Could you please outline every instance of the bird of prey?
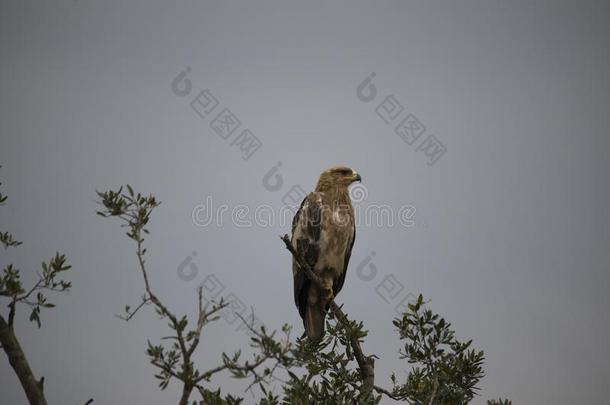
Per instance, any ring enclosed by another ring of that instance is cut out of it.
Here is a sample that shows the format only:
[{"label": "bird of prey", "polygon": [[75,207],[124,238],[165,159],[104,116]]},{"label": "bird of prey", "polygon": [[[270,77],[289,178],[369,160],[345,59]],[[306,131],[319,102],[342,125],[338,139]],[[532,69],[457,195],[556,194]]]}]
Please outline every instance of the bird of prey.
[{"label": "bird of prey", "polygon": [[293,219],[291,243],[299,255],[323,281],[322,290],[302,272],[293,257],[294,298],[305,328],[305,334],[311,339],[318,340],[324,335],[325,316],[331,301],[339,292],[343,286],[350,257],[355,238],[355,228],[354,213],[347,187],[355,181],[361,181],[361,176],[349,167],[340,166],[329,169],[321,173],[315,190],[305,197]]}]

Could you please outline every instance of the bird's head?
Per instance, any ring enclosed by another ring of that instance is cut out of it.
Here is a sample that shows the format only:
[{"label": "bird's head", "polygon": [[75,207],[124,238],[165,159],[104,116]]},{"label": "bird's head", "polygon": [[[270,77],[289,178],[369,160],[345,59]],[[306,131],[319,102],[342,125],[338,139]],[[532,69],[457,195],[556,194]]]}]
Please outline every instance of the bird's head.
[{"label": "bird's head", "polygon": [[321,173],[316,190],[321,191],[337,187],[347,187],[354,182],[361,182],[361,176],[357,172],[350,168],[345,166],[335,166]]}]

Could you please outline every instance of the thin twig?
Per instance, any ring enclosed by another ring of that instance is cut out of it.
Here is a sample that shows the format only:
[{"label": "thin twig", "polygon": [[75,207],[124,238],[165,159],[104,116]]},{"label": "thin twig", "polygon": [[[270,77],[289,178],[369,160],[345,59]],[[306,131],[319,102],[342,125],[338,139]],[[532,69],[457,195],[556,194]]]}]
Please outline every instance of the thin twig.
[{"label": "thin twig", "polygon": [[203,303],[203,296],[202,289],[201,285],[198,289],[198,318],[197,325],[195,329],[195,333],[193,341],[187,351],[188,355],[191,356],[197,347],[200,341],[201,333],[203,327],[210,321],[212,316],[216,313],[220,311],[230,304],[222,301],[217,305],[212,307],[211,311],[207,311],[207,304],[204,308]]},{"label": "thin twig", "polygon": [[141,303],[132,311],[126,313],[129,315],[125,316],[115,314],[116,317],[123,320],[127,322],[133,318],[140,309],[151,302],[149,298],[143,297],[143,299]]}]

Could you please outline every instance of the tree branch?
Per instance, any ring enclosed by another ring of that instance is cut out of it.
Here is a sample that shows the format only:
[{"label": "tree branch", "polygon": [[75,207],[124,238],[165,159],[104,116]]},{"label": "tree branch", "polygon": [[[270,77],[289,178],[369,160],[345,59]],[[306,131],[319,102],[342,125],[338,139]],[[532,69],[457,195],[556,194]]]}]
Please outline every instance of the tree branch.
[{"label": "tree branch", "polygon": [[151,359],[151,363],[162,371],[154,377],[161,380],[160,386],[163,390],[173,378],[183,383],[181,398],[178,404],[187,405],[193,389],[203,389],[198,383],[203,380],[208,380],[216,373],[227,369],[235,374],[254,374],[259,382],[261,378],[256,374],[255,369],[265,362],[269,355],[257,357],[250,363],[246,362],[244,366],[238,363],[239,353],[234,358],[230,358],[223,353],[223,364],[207,371],[202,374],[193,366],[192,357],[194,352],[200,343],[202,329],[208,323],[217,319],[216,314],[229,305],[221,300],[219,304],[212,304],[210,309],[207,303],[204,307],[202,287],[198,288],[197,322],[191,330],[185,330],[188,323],[186,316],[179,317],[172,312],[152,290],[146,265],[145,256],[146,250],[143,245],[144,239],[143,235],[149,233],[145,228],[152,210],[159,205],[152,196],[144,197],[140,194],[135,195],[131,187],[127,185],[128,194],[122,194],[122,187],[118,191],[98,192],[105,210],[96,212],[103,217],[117,217],[126,223],[122,225],[129,228],[128,236],[136,242],[136,254],[139,268],[144,281],[145,293],[140,304],[132,311],[127,307],[125,316],[118,316],[128,322],[144,305],[151,303],[161,317],[169,319],[170,327],[174,331],[173,335],[167,338],[173,340],[172,348],[167,350],[163,345],[153,346],[150,342],[147,352]]},{"label": "tree branch", "polygon": [[184,383],[183,390],[179,403],[179,405],[188,405],[189,403],[189,398],[191,394],[194,387],[193,385]]},{"label": "tree branch", "polygon": [[44,377],[37,381],[34,376],[29,364],[21,347],[15,335],[12,327],[6,321],[0,314],[0,342],[4,351],[6,354],[12,367],[19,379],[29,401],[30,405],[48,405],[44,396],[43,389]]},{"label": "tree branch", "polygon": [[433,386],[433,390],[429,399],[428,404],[429,405],[433,405],[439,388],[439,384],[438,377],[435,377],[434,379]]},{"label": "tree branch", "polygon": [[395,395],[391,392],[383,388],[376,385],[373,386],[374,390],[381,394],[385,395],[390,398],[397,401],[403,400],[404,399],[400,397]]},{"label": "tree branch", "polygon": [[[359,339],[351,334],[348,334],[350,345],[353,351],[363,380],[361,390],[365,397],[369,397],[372,393],[374,388],[374,358],[371,356],[366,356],[362,349]],[[305,262],[296,251],[290,240],[289,236],[286,233],[281,239],[294,258],[300,270],[304,272],[306,276],[322,290],[324,289],[322,281]],[[334,298],[329,304],[331,310],[342,325],[349,331],[349,320],[338,305],[334,302]]]}]

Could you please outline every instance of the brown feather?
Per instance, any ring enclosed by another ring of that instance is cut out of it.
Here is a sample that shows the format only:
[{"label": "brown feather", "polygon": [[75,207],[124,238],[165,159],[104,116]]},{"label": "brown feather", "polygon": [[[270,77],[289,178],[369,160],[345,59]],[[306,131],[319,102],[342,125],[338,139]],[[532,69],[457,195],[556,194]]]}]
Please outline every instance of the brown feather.
[{"label": "brown feather", "polygon": [[[325,288],[331,288],[335,296],[344,285],[345,277],[355,238],[355,228],[354,213],[347,186],[360,177],[351,169],[344,167],[336,167],[323,172],[320,177],[315,191],[306,196],[295,216],[292,225],[292,243],[297,252],[324,282]],[[307,336],[313,339],[317,339],[323,336],[325,317],[329,304],[322,294],[320,288],[309,281],[293,259],[294,296],[295,303],[303,320]]]}]

